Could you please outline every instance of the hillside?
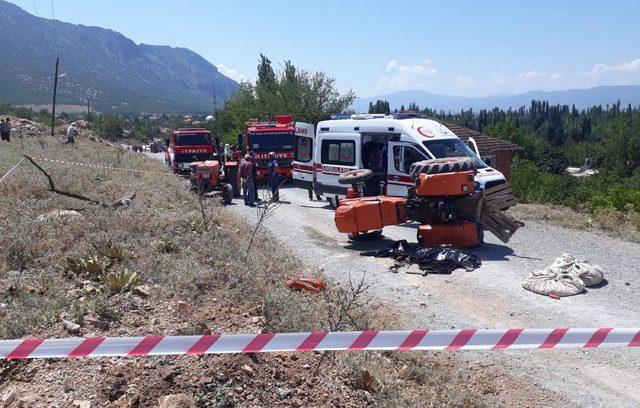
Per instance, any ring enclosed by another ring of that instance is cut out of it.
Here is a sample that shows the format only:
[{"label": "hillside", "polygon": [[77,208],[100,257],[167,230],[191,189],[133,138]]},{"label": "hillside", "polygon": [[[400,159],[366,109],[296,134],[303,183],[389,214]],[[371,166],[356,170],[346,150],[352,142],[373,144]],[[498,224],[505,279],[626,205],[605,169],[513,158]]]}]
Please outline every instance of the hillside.
[{"label": "hillside", "polygon": [[515,95],[498,95],[482,97],[468,97],[436,94],[428,91],[418,90],[401,91],[389,94],[357,99],[352,106],[356,112],[367,112],[369,102],[374,102],[379,99],[389,101],[392,109],[397,109],[414,101],[421,108],[427,107],[431,109],[457,112],[463,109],[490,109],[497,107],[502,109],[517,108],[524,106],[529,106],[532,100],[547,100],[551,105],[560,104],[574,105],[579,109],[600,105],[612,104],[620,100],[623,106],[629,104],[640,105],[640,86],[632,85],[625,86],[601,86],[585,89],[575,89],[559,91],[533,91]]},{"label": "hillside", "polygon": [[227,98],[237,87],[237,83],[218,72],[217,68],[193,51],[183,48],[137,44],[119,33],[106,29],[72,24],[36,17],[14,5],[0,0],[0,27],[3,59],[11,62],[0,64],[0,101],[16,104],[42,104],[51,102],[54,65],[56,56],[60,56],[60,73],[64,75],[59,82],[59,102],[69,104],[85,104],[89,95],[93,106],[104,111],[205,112],[212,110],[214,87],[219,102]]}]

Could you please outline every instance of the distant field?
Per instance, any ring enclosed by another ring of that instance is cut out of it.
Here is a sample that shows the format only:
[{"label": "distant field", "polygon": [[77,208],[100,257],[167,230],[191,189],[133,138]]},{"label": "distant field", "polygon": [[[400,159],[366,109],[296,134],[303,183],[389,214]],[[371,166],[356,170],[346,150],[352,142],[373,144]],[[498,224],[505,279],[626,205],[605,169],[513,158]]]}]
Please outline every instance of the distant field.
[{"label": "distant field", "polygon": [[[86,112],[86,105],[57,104],[56,105],[56,112],[78,113]],[[51,104],[43,104],[39,105],[33,104],[26,104],[22,105],[16,105],[22,107],[23,107],[37,111],[44,109],[51,111],[52,107]]]}]

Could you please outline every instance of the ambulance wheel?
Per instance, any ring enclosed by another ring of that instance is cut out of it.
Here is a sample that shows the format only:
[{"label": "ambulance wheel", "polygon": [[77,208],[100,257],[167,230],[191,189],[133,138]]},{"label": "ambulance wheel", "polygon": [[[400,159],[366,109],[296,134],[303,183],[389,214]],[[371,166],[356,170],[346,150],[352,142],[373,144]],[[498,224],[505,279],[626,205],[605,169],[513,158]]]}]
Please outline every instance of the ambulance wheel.
[{"label": "ambulance wheel", "polygon": [[338,177],[338,183],[341,184],[351,184],[349,185],[361,183],[367,181],[373,177],[373,172],[369,169],[356,169],[340,174]]},{"label": "ambulance wheel", "polygon": [[371,231],[362,233],[350,233],[348,234],[348,238],[353,241],[359,242],[362,241],[372,241],[381,239],[383,237],[382,232],[382,230],[373,230],[375,231]]},{"label": "ambulance wheel", "polygon": [[436,174],[454,172],[459,172],[475,170],[475,160],[472,158],[445,158],[441,159],[424,160],[412,164],[410,168],[410,174],[413,179],[417,179],[421,173],[430,174]]},{"label": "ambulance wheel", "polygon": [[222,187],[222,203],[226,205],[230,204],[232,202],[234,190],[233,192],[233,186],[230,184],[224,184]]}]

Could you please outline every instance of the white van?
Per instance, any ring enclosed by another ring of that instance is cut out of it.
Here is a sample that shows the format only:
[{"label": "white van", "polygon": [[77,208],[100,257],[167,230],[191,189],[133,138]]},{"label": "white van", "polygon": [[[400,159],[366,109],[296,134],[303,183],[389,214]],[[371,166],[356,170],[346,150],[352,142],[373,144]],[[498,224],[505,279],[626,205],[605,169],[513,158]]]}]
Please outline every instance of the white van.
[{"label": "white van", "polygon": [[367,182],[365,188],[365,195],[383,195],[406,197],[408,190],[414,183],[409,174],[409,169],[412,163],[428,159],[458,157],[470,157],[474,159],[477,167],[476,188],[482,189],[507,182],[503,174],[485,164],[480,158],[476,143],[473,139],[468,140],[471,148],[444,125],[434,120],[418,118],[413,115],[400,114],[394,115],[360,114],[351,116],[347,119],[335,119],[319,122],[315,136],[296,132],[295,143],[296,149],[292,172],[295,185],[315,192],[317,196],[331,200],[345,196],[348,186],[337,183],[339,175],[350,170],[367,168],[373,170],[375,177]]}]

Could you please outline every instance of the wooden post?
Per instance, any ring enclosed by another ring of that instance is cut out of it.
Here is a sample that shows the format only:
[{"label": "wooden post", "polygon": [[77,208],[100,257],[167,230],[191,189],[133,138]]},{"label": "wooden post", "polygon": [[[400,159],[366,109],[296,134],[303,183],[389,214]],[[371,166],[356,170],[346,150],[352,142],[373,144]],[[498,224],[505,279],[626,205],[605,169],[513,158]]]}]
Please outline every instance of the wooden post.
[{"label": "wooden post", "polygon": [[54,137],[55,135],[55,119],[56,99],[57,87],[58,79],[58,75],[59,59],[57,56],[56,60],[55,69],[54,82],[53,99],[52,110],[51,131],[51,136]]}]

